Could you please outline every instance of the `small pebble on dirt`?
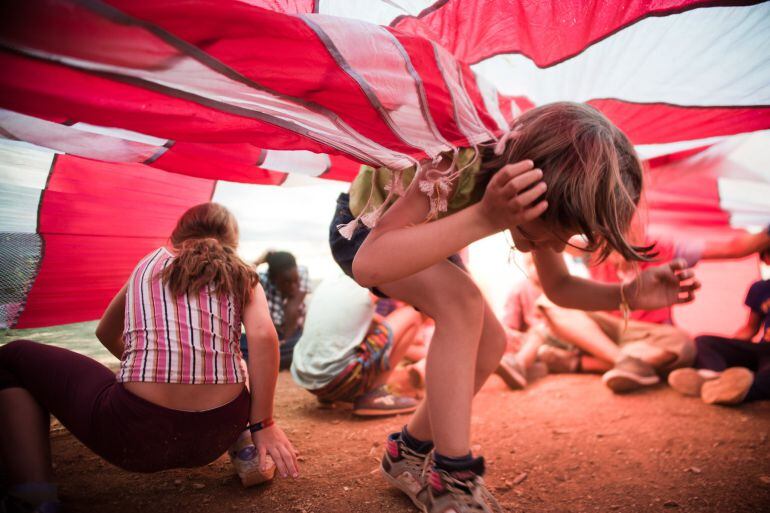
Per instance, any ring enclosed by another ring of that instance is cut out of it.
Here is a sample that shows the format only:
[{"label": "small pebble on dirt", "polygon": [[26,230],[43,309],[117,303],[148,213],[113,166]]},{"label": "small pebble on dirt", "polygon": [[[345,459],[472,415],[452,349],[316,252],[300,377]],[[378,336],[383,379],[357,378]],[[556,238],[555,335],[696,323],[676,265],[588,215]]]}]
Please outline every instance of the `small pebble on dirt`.
[{"label": "small pebble on dirt", "polygon": [[760,482],[761,482],[766,485],[770,485],[770,476],[766,475],[763,475],[759,477]]},{"label": "small pebble on dirt", "polygon": [[692,466],[685,469],[683,470],[686,472],[692,473],[695,474],[701,474],[703,470],[698,467]]},{"label": "small pebble on dirt", "polygon": [[676,501],[670,500],[667,501],[663,503],[663,505],[666,508],[677,508],[680,506],[679,505]]},{"label": "small pebble on dirt", "polygon": [[205,484],[196,482],[195,482],[191,484],[192,488],[199,490],[205,488]]},{"label": "small pebble on dirt", "polygon": [[176,479],[173,481],[174,485],[176,485],[178,486],[182,484],[182,480],[180,479]]},{"label": "small pebble on dirt", "polygon": [[528,472],[522,472],[513,479],[513,485],[517,485],[521,483],[525,480],[526,480],[528,476]]}]

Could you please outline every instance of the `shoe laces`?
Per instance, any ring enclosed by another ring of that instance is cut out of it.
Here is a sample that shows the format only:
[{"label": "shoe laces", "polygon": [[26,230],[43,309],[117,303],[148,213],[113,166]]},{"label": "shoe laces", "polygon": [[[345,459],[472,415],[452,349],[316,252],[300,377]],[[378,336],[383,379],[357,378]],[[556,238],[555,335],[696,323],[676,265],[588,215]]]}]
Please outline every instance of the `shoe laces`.
[{"label": "shoe laces", "polygon": [[427,454],[421,454],[409,448],[405,443],[401,442],[401,454],[402,456],[409,466],[411,471],[422,477],[423,477],[426,471],[426,467],[430,461],[430,459]]},{"label": "shoe laces", "polygon": [[469,479],[460,479],[456,478],[450,473],[442,472],[444,484],[456,499],[471,511],[476,511],[486,513],[504,513],[504,510],[496,499],[487,488],[481,476],[475,476]]}]

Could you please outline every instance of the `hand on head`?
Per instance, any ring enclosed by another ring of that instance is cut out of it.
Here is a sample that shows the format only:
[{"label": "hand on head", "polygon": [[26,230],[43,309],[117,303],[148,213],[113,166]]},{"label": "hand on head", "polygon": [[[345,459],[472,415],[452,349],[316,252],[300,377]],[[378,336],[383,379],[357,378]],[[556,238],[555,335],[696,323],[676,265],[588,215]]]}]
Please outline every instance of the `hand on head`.
[{"label": "hand on head", "polygon": [[541,215],[548,208],[545,200],[532,204],[545,193],[547,187],[542,179],[543,175],[541,169],[534,169],[534,164],[530,159],[512,164],[506,165],[491,178],[480,204],[482,213],[485,218],[497,231],[530,221]]}]

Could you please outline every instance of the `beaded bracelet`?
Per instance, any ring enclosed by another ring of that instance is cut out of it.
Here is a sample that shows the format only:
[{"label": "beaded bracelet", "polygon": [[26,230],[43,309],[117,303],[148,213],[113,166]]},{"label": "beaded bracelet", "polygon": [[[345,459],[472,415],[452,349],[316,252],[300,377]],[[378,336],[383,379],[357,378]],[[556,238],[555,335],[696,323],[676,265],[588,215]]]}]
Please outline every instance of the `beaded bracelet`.
[{"label": "beaded bracelet", "polygon": [[250,424],[246,428],[252,433],[258,432],[275,424],[274,419],[271,417],[268,418],[261,421]]},{"label": "beaded bracelet", "polygon": [[624,288],[627,283],[620,283],[620,297],[621,295],[620,310],[623,315],[624,324],[623,327],[623,334],[627,329],[628,323],[631,310],[630,306],[625,296]]}]

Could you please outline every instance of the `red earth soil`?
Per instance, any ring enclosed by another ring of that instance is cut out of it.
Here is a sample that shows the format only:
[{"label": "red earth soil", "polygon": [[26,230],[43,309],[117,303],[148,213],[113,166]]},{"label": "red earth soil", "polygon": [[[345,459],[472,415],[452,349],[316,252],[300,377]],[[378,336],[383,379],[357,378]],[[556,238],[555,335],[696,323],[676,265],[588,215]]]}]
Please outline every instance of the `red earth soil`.
[{"label": "red earth soil", "polygon": [[[593,375],[548,376],[524,391],[510,392],[498,377],[491,378],[474,403],[473,451],[486,457],[488,470],[486,482],[509,512],[751,512],[770,511],[770,402],[749,404],[733,409],[705,405],[698,399],[682,397],[664,386],[625,396],[615,396]],[[402,427],[407,417],[366,420],[353,417],[348,409],[319,409],[313,396],[296,386],[287,372],[280,375],[277,392],[276,418],[301,453],[302,475],[296,480],[287,479],[244,490],[225,456],[199,469],[169,471],[148,475],[128,473],[101,461],[59,425],[52,432],[53,454],[62,497],[71,513],[282,512],[367,512],[388,513],[417,511],[408,499],[386,485],[377,472],[385,435]]]}]

